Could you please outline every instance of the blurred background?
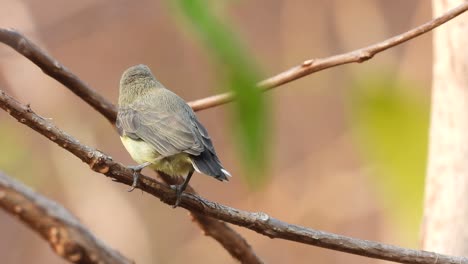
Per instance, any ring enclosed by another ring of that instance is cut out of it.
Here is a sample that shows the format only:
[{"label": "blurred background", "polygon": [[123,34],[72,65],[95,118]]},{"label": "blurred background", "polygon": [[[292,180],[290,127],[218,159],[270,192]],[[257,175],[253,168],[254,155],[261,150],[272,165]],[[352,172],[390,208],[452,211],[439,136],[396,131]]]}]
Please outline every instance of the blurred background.
[{"label": "blurred background", "polygon": [[[203,197],[240,209],[264,212],[288,222],[340,234],[418,248],[426,154],[431,66],[431,33],[404,44],[380,54],[366,63],[345,65],[311,75],[264,94],[266,118],[270,119],[268,129],[264,130],[268,145],[264,178],[259,185],[252,186],[256,176],[248,173],[234,131],[240,126],[231,113],[236,111],[232,104],[201,111],[197,114],[209,131],[222,161],[233,177],[227,185],[198,174],[190,181]],[[221,63],[203,32],[175,1],[87,0],[83,1],[35,0],[0,0],[0,26],[18,29],[112,102],[117,103],[119,80],[122,72],[131,65],[142,63],[149,65],[162,83],[188,101],[197,99],[228,90],[230,86],[223,76],[229,63]],[[173,209],[141,191],[127,192],[128,186],[117,184],[94,172],[72,155],[30,129],[18,123],[4,112],[0,112],[0,169],[69,209],[95,234],[109,245],[139,263],[237,263],[216,241],[203,235],[184,209]],[[325,57],[363,47],[410,29],[431,19],[430,2],[422,0],[354,0],[350,1],[300,0],[213,1],[206,8],[222,21],[242,48],[242,54],[260,71],[259,78],[269,77],[311,58]],[[38,114],[52,119],[55,124],[86,144],[98,148],[123,164],[134,164],[122,145],[115,130],[103,117],[29,61],[5,45],[0,45],[0,87],[24,103],[29,103]],[[273,240],[246,229],[233,227],[247,239],[259,256],[268,263],[379,263],[383,262],[282,240]],[[10,215],[0,210],[0,254],[2,263],[67,263],[53,253],[42,239]]]}]

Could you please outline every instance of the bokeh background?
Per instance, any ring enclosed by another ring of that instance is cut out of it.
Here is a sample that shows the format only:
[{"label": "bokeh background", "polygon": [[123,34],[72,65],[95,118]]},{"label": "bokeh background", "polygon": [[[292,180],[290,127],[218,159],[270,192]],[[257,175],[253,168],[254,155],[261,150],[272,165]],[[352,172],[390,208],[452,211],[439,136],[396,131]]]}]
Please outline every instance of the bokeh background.
[{"label": "bokeh background", "polygon": [[[335,233],[410,247],[418,247],[426,153],[431,65],[431,33],[380,54],[366,63],[341,66],[311,75],[266,93],[271,124],[266,134],[269,146],[266,181],[258,188],[249,187],[250,178],[245,176],[245,164],[237,147],[239,143],[233,132],[238,126],[232,114],[232,104],[198,112],[198,116],[208,129],[224,164],[234,176],[227,185],[196,174],[191,183],[205,198],[245,210],[262,211],[285,221]],[[188,101],[225,91],[228,87],[222,77],[223,64],[213,59],[212,48],[198,38],[197,32],[172,1],[87,0],[83,1],[35,0],[0,0],[0,26],[17,28],[112,102],[117,102],[119,76],[129,66],[140,63],[149,65],[160,81]],[[127,186],[117,184],[92,171],[75,157],[0,111],[0,169],[71,210],[87,227],[108,244],[139,263],[236,263],[218,243],[202,234],[183,209],[174,210],[153,197],[138,191],[127,193]],[[223,20],[244,47],[249,58],[259,67],[266,78],[311,58],[325,57],[370,45],[423,23],[431,18],[430,1],[342,0],[270,0],[240,1],[210,1],[207,7]],[[31,103],[32,108],[84,143],[98,148],[124,164],[134,164],[126,152],[112,126],[98,113],[23,57],[4,45],[0,45],[0,87],[24,103]],[[384,262],[280,240],[272,240],[248,230],[234,226],[251,244],[257,253],[268,263],[371,263]],[[0,262],[5,264],[28,263],[67,263],[54,254],[46,243],[12,216],[0,211]]]}]

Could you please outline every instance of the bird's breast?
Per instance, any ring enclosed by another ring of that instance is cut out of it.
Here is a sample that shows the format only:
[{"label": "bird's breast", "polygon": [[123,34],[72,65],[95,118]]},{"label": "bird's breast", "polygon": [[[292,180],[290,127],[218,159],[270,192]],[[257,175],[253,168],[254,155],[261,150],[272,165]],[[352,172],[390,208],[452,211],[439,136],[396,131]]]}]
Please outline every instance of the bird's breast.
[{"label": "bird's breast", "polygon": [[133,160],[140,164],[147,162],[153,163],[150,166],[151,168],[156,170],[161,171],[171,176],[186,176],[190,170],[194,169],[189,156],[187,153],[181,153],[171,156],[160,159],[160,154],[149,144],[142,140],[135,140],[130,138],[126,136],[122,136],[121,140],[124,146],[127,150],[131,156]]},{"label": "bird's breast", "polygon": [[127,150],[131,156],[133,160],[140,164],[147,162],[153,162],[159,155],[154,149],[151,145],[142,140],[135,140],[130,138],[126,136],[121,136],[121,140],[124,146]]}]

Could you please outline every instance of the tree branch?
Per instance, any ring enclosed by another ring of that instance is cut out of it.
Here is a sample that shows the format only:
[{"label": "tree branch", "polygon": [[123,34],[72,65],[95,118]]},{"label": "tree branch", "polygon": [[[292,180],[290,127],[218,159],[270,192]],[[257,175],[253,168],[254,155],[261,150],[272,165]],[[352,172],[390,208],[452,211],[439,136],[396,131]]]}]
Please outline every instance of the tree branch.
[{"label": "tree branch", "polygon": [[46,240],[56,254],[73,263],[87,264],[108,263],[128,264],[134,262],[126,258],[100,241],[89,231],[68,211],[60,205],[33,191],[19,182],[0,172],[0,207],[12,215],[17,217]]},{"label": "tree branch", "polygon": [[[99,94],[92,88],[52,57],[35,44],[20,33],[10,29],[0,29],[0,41],[6,44],[27,58],[39,67],[45,73],[61,83],[70,90],[85,101],[105,117],[113,124],[115,124],[116,116],[116,107]],[[255,253],[251,247],[243,237],[224,223],[214,219],[201,215],[194,214],[193,217],[205,234],[212,237],[216,240],[234,257],[243,263],[258,264],[263,262]],[[162,179],[171,184],[170,176]],[[191,187],[190,190],[195,191]]]},{"label": "tree branch", "polygon": [[[429,264],[438,263],[468,264],[468,258],[450,256],[431,252],[408,249],[371,241],[357,239],[326,232],[315,230],[300,226],[287,223],[269,216],[265,213],[244,211],[209,201],[193,194],[183,193],[180,206],[195,213],[211,217],[250,229],[271,238],[279,238],[363,256],[404,263],[425,263]],[[0,90],[0,107],[20,122],[30,127],[73,154],[89,165],[91,169],[110,177],[115,181],[131,186],[133,179],[133,171],[113,161],[111,157],[93,148],[82,144],[76,139],[59,129],[51,122],[35,114],[30,107],[22,105],[4,92]],[[138,188],[158,198],[163,202],[172,205],[176,198],[175,192],[168,186],[149,177],[141,176]]]},{"label": "tree branch", "polygon": [[[398,36],[368,47],[351,52],[322,59],[310,60],[305,61],[299,66],[294,67],[286,71],[259,83],[258,86],[265,91],[318,71],[344,64],[355,62],[362,62],[371,58],[376,54],[389,48],[395,46],[429,31],[464,12],[468,9],[468,3],[464,3],[458,7],[435,19],[423,25]],[[62,83],[107,118],[111,123],[115,123],[116,110],[115,106],[107,101],[86,84],[55,60],[40,50],[40,48],[16,31],[5,29],[0,29],[0,41],[10,46],[39,66],[45,73]],[[220,105],[234,100],[233,95],[229,93],[226,93],[198,100],[190,103],[194,110],[201,110]],[[238,234],[232,231],[240,239],[245,242]],[[440,264],[441,258],[435,260]],[[225,247],[227,246],[220,241]]]},{"label": "tree branch", "polygon": [[[468,2],[466,2],[440,16],[420,26],[406,32],[370,46],[346,53],[324,58],[306,60],[301,64],[258,83],[257,86],[264,92],[316,72],[337,66],[352,63],[361,63],[370,59],[379,53],[388,49],[396,46],[421,35],[428,32],[452,19],[468,10]],[[233,101],[235,96],[229,92],[208,97],[190,102],[189,105],[196,111],[202,110],[218,106]]]},{"label": "tree branch", "polygon": [[39,47],[20,33],[12,29],[6,29],[0,28],[0,41],[9,46],[38,66],[43,72],[64,85],[66,87],[86,102],[105,117],[112,123],[115,123],[116,117],[116,107],[79,78],[60,63],[49,55]]},{"label": "tree branch", "polygon": [[[406,32],[370,46],[349,52],[324,58],[306,60],[301,64],[283,72],[262,81],[257,84],[261,90],[266,91],[275,88],[313,73],[337,66],[352,63],[361,63],[366,61],[383,51],[401,44],[430,31],[454,18],[468,10],[468,2],[466,2],[450,10],[444,14]],[[95,109],[106,117],[111,123],[115,123],[116,117],[116,107],[57,61],[43,51],[36,45],[19,32],[11,29],[4,29],[0,28],[0,41],[6,44],[30,60],[39,67],[47,74],[61,83],[84,100]],[[196,111],[203,110],[225,104],[234,100],[234,95],[231,93],[224,93],[196,100],[188,103]]]},{"label": "tree branch", "polygon": [[[225,223],[216,219],[194,212],[190,211],[190,213],[198,224],[200,228],[204,231],[205,235],[209,235],[218,241],[232,256],[241,261],[241,263],[263,263],[261,259],[257,256],[245,239],[232,229]],[[182,184],[185,179],[179,176],[177,177],[170,176],[161,172],[157,172],[164,182],[170,185]],[[194,188],[188,185],[184,192],[198,195]]]}]

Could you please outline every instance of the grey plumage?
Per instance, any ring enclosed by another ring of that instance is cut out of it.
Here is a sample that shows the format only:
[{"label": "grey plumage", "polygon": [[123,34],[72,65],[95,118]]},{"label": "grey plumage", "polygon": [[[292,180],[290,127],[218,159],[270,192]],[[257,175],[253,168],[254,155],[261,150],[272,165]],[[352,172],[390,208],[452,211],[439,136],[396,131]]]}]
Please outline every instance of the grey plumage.
[{"label": "grey plumage", "polygon": [[120,85],[119,108],[117,120],[117,126],[120,135],[129,152],[132,152],[123,140],[147,143],[154,151],[154,157],[143,156],[135,158],[139,153],[130,153],[138,163],[155,161],[150,167],[172,175],[184,173],[188,166],[197,171],[222,181],[227,180],[230,175],[223,167],[217,156],[213,145],[207,131],[197,118],[190,106],[180,97],[166,88],[156,80],[147,66],[143,65],[138,65],[130,68],[123,74]]}]

